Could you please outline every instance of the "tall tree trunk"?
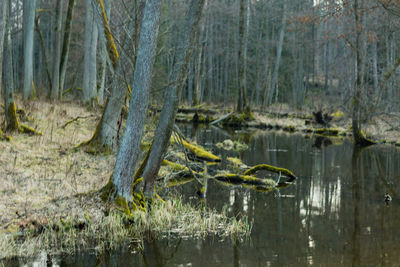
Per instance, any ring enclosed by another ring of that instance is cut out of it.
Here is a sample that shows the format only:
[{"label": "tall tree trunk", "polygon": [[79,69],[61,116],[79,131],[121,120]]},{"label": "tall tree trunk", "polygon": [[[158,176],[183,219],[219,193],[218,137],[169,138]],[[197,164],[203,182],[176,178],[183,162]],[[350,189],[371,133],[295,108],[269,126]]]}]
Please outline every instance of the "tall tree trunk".
[{"label": "tall tree trunk", "polygon": [[1,23],[0,26],[0,99],[2,95],[2,90],[3,86],[2,81],[3,66],[3,62],[4,56],[3,58],[4,52],[4,40],[6,28],[6,17],[8,10],[8,8],[6,8],[7,4],[7,1],[2,1],[4,2],[0,3],[2,12],[2,17],[0,23]]},{"label": "tall tree trunk", "polygon": [[363,9],[359,7],[359,0],[354,0],[354,4],[355,28],[356,41],[355,45],[356,53],[356,62],[357,68],[356,81],[353,99],[352,122],[353,137],[356,145],[364,146],[373,144],[373,142],[365,138],[361,130],[361,123],[360,119],[361,107],[361,103],[362,85],[363,87],[362,78],[362,53],[361,49],[362,49],[361,39],[362,31],[362,27],[360,21],[360,16],[359,12]]},{"label": "tall tree trunk", "polygon": [[379,85],[378,72],[377,53],[377,41],[375,38],[372,42],[372,52],[373,76],[373,81],[374,93],[377,95],[379,91]]},{"label": "tall tree trunk", "polygon": [[[99,29],[103,28],[103,25],[104,25],[104,30],[102,33],[100,30],[101,42],[101,47],[99,67],[99,76],[97,88],[98,101],[100,105],[104,105],[104,92],[106,72],[107,68],[106,69],[107,57],[108,54],[107,49],[107,42],[105,36],[105,35],[112,31],[110,31],[108,22],[106,23],[100,24],[100,20],[97,20]],[[100,8],[102,13],[104,12],[105,16],[105,19],[110,18],[111,6],[108,0],[97,0],[100,4]],[[104,17],[103,20],[104,22]]]},{"label": "tall tree trunk", "polygon": [[126,128],[118,154],[112,178],[112,182],[115,188],[117,195],[128,201],[132,201],[132,185],[134,172],[138,158],[148,103],[150,84],[155,55],[156,45],[160,20],[161,0],[147,0],[145,8],[140,37],[133,84],[132,87],[136,89],[130,100],[130,104],[128,116],[126,124]]},{"label": "tall tree trunk", "polygon": [[284,38],[286,27],[287,6],[287,0],[283,0],[283,11],[282,20],[279,38],[276,55],[275,65],[272,78],[270,89],[268,93],[267,103],[268,107],[271,104],[272,100],[274,94],[277,94],[278,89],[277,88],[279,69],[281,56],[283,45]]},{"label": "tall tree trunk", "polygon": [[40,30],[39,23],[39,16],[36,16],[35,19],[35,29],[38,35],[40,41],[42,54],[43,58],[44,66],[48,83],[49,89],[50,87],[49,93],[52,87],[51,75],[50,74],[47,54],[46,50],[46,46],[45,41],[43,37],[42,31]]},{"label": "tall tree trunk", "polygon": [[60,62],[60,83],[59,81],[60,87],[60,95],[62,98],[62,94],[64,90],[66,72],[67,68],[67,64],[68,60],[70,47],[71,31],[73,12],[74,7],[75,3],[75,0],[69,0],[68,4],[68,8],[67,12],[65,25],[63,42],[61,55]]},{"label": "tall tree trunk", "polygon": [[239,80],[240,78],[238,95],[237,112],[240,113],[244,113],[250,116],[251,112],[249,106],[247,105],[246,92],[246,71],[247,63],[246,65],[247,57],[248,28],[249,26],[249,7],[250,1],[246,0],[240,0],[240,12],[239,31],[240,45],[238,57],[239,59]]},{"label": "tall tree trunk", "polygon": [[56,13],[56,24],[54,37],[55,37],[54,45],[53,64],[52,86],[51,91],[51,100],[55,100],[60,98],[60,68],[61,46],[61,34],[62,20],[62,16],[63,0],[57,0]]},{"label": "tall tree trunk", "polygon": [[[203,37],[205,25],[205,19],[202,19],[201,22],[200,30],[198,36],[199,44],[198,48],[197,61],[196,71],[195,78],[195,84],[193,90],[193,97],[192,106],[195,106],[199,104],[199,95],[201,79],[201,66],[204,43]],[[207,5],[207,0],[205,0],[204,6],[206,7]]]},{"label": "tall tree trunk", "polygon": [[10,18],[11,10],[11,0],[7,0],[3,2],[5,10],[6,9],[4,18],[3,18],[6,24],[5,29],[4,53],[3,66],[4,74],[3,78],[4,92],[4,101],[6,124],[6,130],[8,131],[19,130],[20,128],[19,122],[16,113],[16,106],[14,100],[14,84],[13,79],[14,75],[13,72],[12,45],[10,24],[11,24]]},{"label": "tall tree trunk", "polygon": [[33,53],[34,37],[33,39],[34,25],[36,0],[24,0],[23,5],[23,16],[24,38],[24,85],[23,94],[25,100],[33,96]]},{"label": "tall tree trunk", "polygon": [[170,139],[178,107],[181,92],[186,80],[187,71],[194,44],[196,32],[201,16],[202,10],[205,0],[191,0],[186,13],[186,23],[184,33],[181,35],[182,39],[179,43],[180,44],[177,50],[175,63],[172,72],[173,85],[168,90],[165,98],[163,107],[156,130],[148,160],[143,174],[144,182],[144,189],[145,195],[151,198],[154,194],[154,183],[158,173],[164,153],[166,152]]},{"label": "tall tree trunk", "polygon": [[94,11],[91,0],[86,0],[85,30],[85,34],[84,49],[85,49],[84,56],[83,84],[83,102],[87,105],[92,106],[95,100],[96,96],[97,75],[96,74],[96,57],[97,45],[98,31],[96,23],[94,21]]}]

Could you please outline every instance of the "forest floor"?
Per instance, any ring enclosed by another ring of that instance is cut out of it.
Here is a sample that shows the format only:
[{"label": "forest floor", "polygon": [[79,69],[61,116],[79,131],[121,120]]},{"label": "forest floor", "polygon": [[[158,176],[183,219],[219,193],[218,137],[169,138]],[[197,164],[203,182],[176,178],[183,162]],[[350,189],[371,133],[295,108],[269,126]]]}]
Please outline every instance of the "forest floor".
[{"label": "forest floor", "polygon": [[[22,134],[17,132],[5,133],[12,137],[12,141],[0,141],[0,258],[33,255],[44,249],[52,253],[71,252],[80,247],[87,247],[89,242],[95,240],[92,246],[100,250],[122,242],[130,242],[134,239],[139,239],[146,228],[155,229],[158,234],[169,232],[179,233],[191,236],[202,236],[208,232],[223,236],[247,233],[250,229],[248,224],[212,210],[207,210],[181,203],[179,196],[166,196],[166,205],[159,205],[150,212],[155,216],[146,216],[143,212],[135,214],[136,218],[125,218],[117,208],[103,203],[98,194],[92,194],[103,187],[109,181],[115,162],[115,154],[101,155],[93,155],[73,147],[90,138],[101,115],[101,110],[89,111],[85,108],[76,104],[67,102],[51,103],[39,100],[23,104],[21,100],[17,100],[17,107],[23,107],[27,116],[20,116],[21,122],[41,131],[43,136]],[[4,111],[0,105],[0,121],[4,121]],[[142,221],[133,227],[129,224],[138,220]]]}]

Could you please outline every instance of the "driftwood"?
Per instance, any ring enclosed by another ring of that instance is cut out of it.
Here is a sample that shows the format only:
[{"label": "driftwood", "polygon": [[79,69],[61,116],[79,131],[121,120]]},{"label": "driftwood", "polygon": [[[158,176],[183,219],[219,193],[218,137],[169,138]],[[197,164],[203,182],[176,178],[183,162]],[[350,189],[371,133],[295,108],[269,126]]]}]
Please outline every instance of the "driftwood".
[{"label": "driftwood", "polygon": [[211,122],[210,125],[214,125],[220,122],[230,118],[233,114],[233,112],[229,113],[225,115],[224,115],[221,117]]}]

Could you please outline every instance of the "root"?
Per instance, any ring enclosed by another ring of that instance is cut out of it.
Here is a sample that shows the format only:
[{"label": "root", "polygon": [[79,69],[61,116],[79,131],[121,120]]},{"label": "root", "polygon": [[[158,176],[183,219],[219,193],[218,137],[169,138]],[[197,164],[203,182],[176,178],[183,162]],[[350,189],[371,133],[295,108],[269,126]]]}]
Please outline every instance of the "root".
[{"label": "root", "polygon": [[12,137],[4,134],[2,130],[0,128],[0,140],[3,141],[11,141],[12,139]]}]

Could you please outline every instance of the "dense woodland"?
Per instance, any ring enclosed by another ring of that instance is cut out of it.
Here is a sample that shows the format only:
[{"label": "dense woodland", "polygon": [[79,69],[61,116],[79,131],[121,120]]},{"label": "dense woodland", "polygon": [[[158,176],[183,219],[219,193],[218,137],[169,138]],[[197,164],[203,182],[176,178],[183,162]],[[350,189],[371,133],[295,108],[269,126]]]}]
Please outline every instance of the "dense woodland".
[{"label": "dense woodland", "polygon": [[[329,114],[339,110],[351,119],[351,130],[354,143],[362,146],[374,144],[377,140],[371,140],[364,135],[362,127],[374,117],[397,118],[400,107],[400,51],[397,45],[400,40],[400,0],[190,0],[181,1],[173,0],[87,0],[83,1],[5,0],[0,3],[1,8],[0,41],[0,94],[3,100],[0,111],[5,116],[0,135],[5,140],[16,131],[40,135],[40,129],[34,129],[19,122],[17,112],[23,112],[24,106],[33,101],[44,101],[55,106],[65,103],[75,103],[100,114],[91,138],[74,147],[105,153],[117,152],[116,164],[108,184],[102,190],[103,197],[130,202],[139,189],[132,190],[132,185],[143,181],[144,196],[149,200],[155,197],[154,184],[170,142],[179,106],[196,110],[219,110],[220,114],[215,119],[225,114],[250,122],[269,112],[276,112],[283,106],[292,113],[325,113],[321,124],[329,125]],[[154,139],[145,157],[140,153],[146,124],[150,121],[148,114],[159,115],[157,126],[153,125]]]},{"label": "dense woodland", "polygon": [[[367,100],[391,110],[397,110],[399,95],[396,85],[396,77],[383,76],[388,72],[395,71],[398,52],[396,48],[398,24],[398,2],[394,0],[358,1],[358,22],[354,16],[354,1],[250,1],[208,1],[205,6],[187,73],[188,77],[182,93],[182,100],[188,103],[223,103],[227,105],[236,101],[242,71],[248,103],[254,108],[266,107],[276,102],[285,102],[299,108],[316,106],[315,98],[325,95],[337,105],[349,108],[348,104],[356,78],[356,51],[361,54],[361,79]],[[59,99],[68,97],[72,94],[83,103],[97,99],[98,104],[103,104],[113,81],[113,67],[106,49],[107,45],[100,5],[95,1],[10,1],[10,28],[12,48],[14,85],[16,93],[23,93],[25,99],[31,96],[33,88],[29,80],[31,75],[38,95]],[[163,1],[154,72],[151,87],[151,100],[159,103],[169,82],[185,18],[185,12],[188,1]],[[126,85],[131,83],[145,1],[114,1],[111,6],[108,0],[103,2],[112,34],[125,67],[117,73],[124,78]],[[244,61],[240,59],[240,50],[243,50]],[[59,82],[60,94],[55,92]],[[3,7],[2,23],[6,15]],[[61,66],[57,73],[55,65]],[[356,32],[356,22],[359,28]]]}]

